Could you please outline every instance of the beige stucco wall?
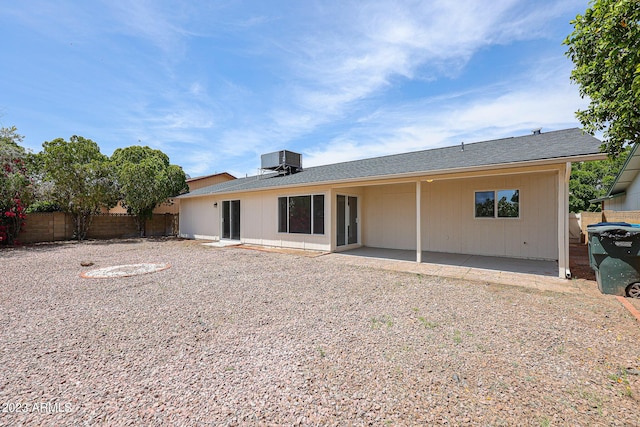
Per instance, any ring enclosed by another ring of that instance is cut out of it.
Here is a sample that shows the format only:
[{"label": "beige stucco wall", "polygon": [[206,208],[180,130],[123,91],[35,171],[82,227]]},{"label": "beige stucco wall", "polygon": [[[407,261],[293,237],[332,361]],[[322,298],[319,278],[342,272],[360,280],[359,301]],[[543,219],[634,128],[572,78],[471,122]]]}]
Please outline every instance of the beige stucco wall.
[{"label": "beige stucco wall", "polygon": [[[237,195],[190,198],[181,198],[180,225],[180,235],[187,238],[220,239],[220,220],[222,213],[222,202],[226,200],[240,200],[241,227],[240,232],[240,239],[241,243],[278,247],[326,251],[331,250],[331,233],[329,215],[333,205],[331,200],[329,187],[310,187],[300,190],[292,189],[288,190],[242,193]],[[310,195],[325,194],[325,233],[321,235],[314,235],[278,232],[278,198],[286,196]],[[218,207],[213,207],[216,202]]]},{"label": "beige stucco wall", "polygon": [[406,183],[404,184],[391,184],[365,188],[362,204],[362,211],[363,245],[371,247],[378,247],[394,249],[416,249],[416,183]]},{"label": "beige stucco wall", "polygon": [[219,218],[218,213],[219,207],[215,207],[216,197],[201,197],[199,198],[186,198],[180,199],[180,205],[179,228],[181,237],[200,239],[206,239],[215,240],[219,239]]},{"label": "beige stucco wall", "polygon": [[[421,209],[422,249],[426,251],[446,252],[554,260],[558,258],[557,195],[557,172],[546,172],[503,176],[454,179],[436,179],[432,182],[422,181]],[[363,221],[365,246],[416,250],[416,183],[406,184],[382,185],[366,188],[364,201]],[[479,190],[520,189],[520,218],[474,218],[474,193]]]},{"label": "beige stucco wall", "polygon": [[[326,251],[330,250],[331,243],[329,223],[329,214],[331,207],[330,193],[327,187],[313,187],[300,190],[273,191],[243,194],[239,196],[241,207],[241,241],[244,243],[268,246]],[[325,231],[324,235],[287,233],[278,233],[278,198],[286,196],[315,195],[323,194],[325,198]]]},{"label": "beige stucco wall", "polygon": [[[557,173],[536,173],[460,180],[456,181],[438,181],[423,184],[422,211],[422,226],[423,232],[422,245],[424,250],[554,260],[558,258],[557,195]],[[520,218],[474,218],[474,195],[477,190],[520,189]],[[444,207],[436,202],[445,198],[450,200]]]},{"label": "beige stucco wall", "polygon": [[[318,186],[295,189],[284,189],[219,196],[181,199],[180,232],[183,237],[218,239],[220,234],[219,229],[222,201],[239,199],[241,203],[241,242],[269,246],[331,251],[351,248],[336,246],[336,198],[337,194],[359,197],[358,232],[361,245],[375,247],[416,250],[416,182],[387,184],[382,181],[361,186]],[[547,169],[502,175],[475,177],[435,178],[431,183],[423,179],[421,185],[421,208],[422,250],[427,251],[446,252],[554,260],[558,259],[558,170]],[[325,235],[315,235],[278,233],[278,196],[325,194]],[[478,219],[474,217],[474,192],[481,190],[520,189],[520,218],[488,218]]]}]

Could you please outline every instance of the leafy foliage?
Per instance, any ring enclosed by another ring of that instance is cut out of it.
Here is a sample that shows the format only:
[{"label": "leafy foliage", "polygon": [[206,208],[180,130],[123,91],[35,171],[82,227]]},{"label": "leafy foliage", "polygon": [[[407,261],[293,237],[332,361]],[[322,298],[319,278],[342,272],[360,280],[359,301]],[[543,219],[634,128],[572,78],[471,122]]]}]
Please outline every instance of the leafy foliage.
[{"label": "leafy foliage", "polygon": [[151,217],[154,208],[169,198],[188,191],[188,187],[186,183],[186,177],[181,167],[170,164],[168,156],[160,150],[156,150],[146,146],[132,146],[122,149],[115,150],[111,159],[117,171],[117,179],[122,198],[122,203],[129,213],[135,215],[137,219],[139,230],[141,236],[145,235],[145,220]]},{"label": "leafy foliage", "polygon": [[33,195],[32,184],[28,174],[25,160],[28,154],[24,148],[19,145],[23,139],[15,127],[8,128],[0,128],[0,244],[14,244],[19,233],[25,224],[25,207],[30,201]]},{"label": "leafy foliage", "polygon": [[60,207],[57,203],[50,201],[45,200],[43,201],[37,201],[33,203],[26,209],[26,213],[39,213],[56,212],[61,211]]},{"label": "leafy foliage", "polygon": [[580,95],[589,97],[591,101],[587,109],[577,111],[576,115],[586,131],[592,134],[604,130],[604,147],[611,156],[617,156],[625,145],[637,141],[640,134],[640,2],[636,0],[592,0],[584,15],[579,15],[571,22],[575,30],[563,41],[568,47],[567,56],[576,64],[570,78],[580,86]]},{"label": "leafy foliage", "polygon": [[596,161],[576,163],[572,165],[572,171],[569,186],[570,195],[569,198],[569,208],[570,212],[578,213],[584,211],[598,211],[601,209],[598,203],[593,204],[588,201],[604,196],[611,186],[625,162],[632,147],[628,146],[622,150],[621,155],[613,159],[608,159]]},{"label": "leafy foliage", "polygon": [[112,168],[107,156],[101,154],[97,143],[89,139],[73,135],[68,142],[61,138],[43,143],[43,151],[38,155],[44,174],[44,179],[52,183],[53,187],[51,193],[53,200],[63,211],[71,213],[74,221],[74,236],[79,240],[84,239],[89,228],[92,215],[99,213],[101,209],[113,207],[117,202],[117,191]]}]

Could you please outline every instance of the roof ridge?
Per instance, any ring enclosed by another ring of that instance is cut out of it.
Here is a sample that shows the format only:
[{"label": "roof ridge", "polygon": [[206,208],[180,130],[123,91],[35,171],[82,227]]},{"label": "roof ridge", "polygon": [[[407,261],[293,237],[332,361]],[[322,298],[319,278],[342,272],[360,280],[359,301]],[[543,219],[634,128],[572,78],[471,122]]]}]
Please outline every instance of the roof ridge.
[{"label": "roof ridge", "polygon": [[[437,147],[412,151],[372,157],[367,157],[359,159],[349,160],[339,162],[313,166],[305,168],[303,170],[315,169],[315,168],[359,162],[369,160],[374,160],[387,158],[397,156],[403,156],[432,151],[432,152],[460,147],[460,145],[450,145],[443,147]],[[540,137],[540,135],[547,135],[551,133],[565,132],[579,129],[577,126],[572,128],[554,130],[537,134],[531,134],[498,138],[488,140],[469,142],[470,143],[464,142],[464,146],[468,146],[516,139],[530,137]]]}]

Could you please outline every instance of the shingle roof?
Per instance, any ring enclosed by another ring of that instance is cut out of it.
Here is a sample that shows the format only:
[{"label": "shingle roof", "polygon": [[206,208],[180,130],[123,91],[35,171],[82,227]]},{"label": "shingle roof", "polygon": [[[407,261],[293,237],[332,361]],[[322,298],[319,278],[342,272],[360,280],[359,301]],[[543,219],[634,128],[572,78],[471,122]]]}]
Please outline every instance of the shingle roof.
[{"label": "shingle roof", "polygon": [[576,128],[515,137],[465,144],[462,151],[460,145],[359,160],[307,168],[300,172],[290,175],[268,174],[237,179],[198,189],[180,197],[191,197],[211,194],[257,190],[272,188],[361,179],[370,179],[376,177],[388,178],[402,174],[442,172],[461,169],[541,160],[562,159],[599,154],[601,141]]}]

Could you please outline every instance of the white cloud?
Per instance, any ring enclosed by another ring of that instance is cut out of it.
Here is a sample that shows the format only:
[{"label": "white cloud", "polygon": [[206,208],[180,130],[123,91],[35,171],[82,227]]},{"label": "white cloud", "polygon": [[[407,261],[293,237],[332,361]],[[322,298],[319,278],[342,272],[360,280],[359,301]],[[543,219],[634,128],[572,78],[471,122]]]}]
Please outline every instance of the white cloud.
[{"label": "white cloud", "polygon": [[175,55],[184,49],[184,42],[183,37],[189,34],[183,25],[187,17],[186,12],[180,7],[150,0],[140,0],[133,2],[108,2],[116,25],[115,31],[142,38],[163,50],[167,54]]},{"label": "white cloud", "polygon": [[545,22],[562,11],[559,6],[546,8],[538,4],[529,5],[513,0],[494,1],[489,4],[471,0],[452,2],[446,0],[423,2],[398,2],[394,0],[369,3],[341,3],[341,7],[328,11],[321,25],[311,25],[308,32],[291,41],[284,50],[293,77],[285,89],[292,97],[274,107],[273,118],[298,116],[305,120],[276,120],[275,125],[281,127],[283,135],[312,132],[319,126],[352,114],[363,103],[392,87],[396,78],[433,80],[442,77],[455,77],[478,50],[497,43],[507,43],[540,36],[542,25],[531,25],[530,20]]},{"label": "white cloud", "polygon": [[[464,139],[470,142],[525,131],[533,127],[563,127],[577,124],[572,114],[581,101],[568,82],[566,59],[559,76],[557,57],[549,64],[532,55],[539,65],[524,76],[521,63],[509,62],[514,72],[500,78],[485,78],[484,87],[475,86],[467,68],[473,58],[497,46],[546,38],[560,27],[552,21],[586,5],[584,0],[549,1],[501,0],[482,2],[475,0],[381,0],[377,1],[335,0],[265,3],[260,1],[211,3],[144,0],[126,4],[120,2],[82,3],[61,1],[54,7],[40,0],[37,7],[6,6],[0,13],[66,46],[73,40],[74,51],[59,61],[71,63],[64,70],[50,65],[40,82],[46,82],[57,69],[60,76],[47,98],[50,108],[29,114],[44,116],[69,135],[89,128],[88,137],[122,147],[138,141],[168,151],[174,162],[182,161],[191,174],[208,173],[207,168],[255,171],[260,153],[287,148],[305,153],[305,166],[431,147]],[[23,112],[43,101],[43,90],[35,100],[24,100]],[[433,96],[441,81],[453,92]],[[419,87],[420,95],[403,93],[407,87]],[[77,39],[86,48],[75,50]],[[552,43],[561,44],[556,33]],[[30,138],[29,128],[22,131]]]},{"label": "white cloud", "polygon": [[586,101],[580,98],[577,89],[568,84],[569,71],[565,63],[550,69],[536,69],[530,74],[511,81],[506,86],[481,88],[477,92],[459,94],[444,98],[426,99],[416,102],[383,107],[359,121],[358,126],[333,140],[325,146],[309,150],[304,157],[305,166],[310,166],[452,145],[462,141],[471,142],[518,135],[543,126],[543,131],[579,126],[573,112],[577,109],[585,106]]}]

